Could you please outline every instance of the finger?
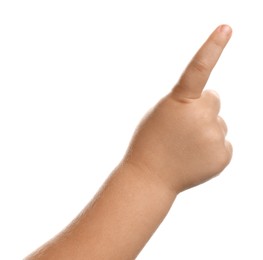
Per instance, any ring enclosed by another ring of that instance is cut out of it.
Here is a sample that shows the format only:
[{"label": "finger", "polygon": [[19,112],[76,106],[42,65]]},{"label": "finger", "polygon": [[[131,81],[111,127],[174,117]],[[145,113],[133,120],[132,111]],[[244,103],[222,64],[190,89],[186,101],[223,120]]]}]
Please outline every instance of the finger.
[{"label": "finger", "polygon": [[219,96],[215,91],[211,90],[204,90],[202,94],[202,99],[200,101],[204,102],[206,108],[210,110],[213,115],[218,115],[218,114],[220,110],[220,100]]},{"label": "finger", "polygon": [[225,122],[222,117],[218,116],[217,119],[219,126],[222,130],[224,135],[225,136],[226,136],[228,128],[227,130],[227,126]]},{"label": "finger", "polygon": [[231,161],[233,154],[233,149],[232,145],[229,141],[225,140],[225,145],[227,153],[227,156],[226,165],[229,164],[230,160]]},{"label": "finger", "polygon": [[194,99],[199,98],[206,83],[212,70],[216,64],[224,48],[229,40],[231,36],[232,30],[228,25],[221,25],[213,32],[207,40],[202,46],[193,58],[182,75],[179,81],[173,90],[173,93],[177,96],[184,98],[190,98]]}]

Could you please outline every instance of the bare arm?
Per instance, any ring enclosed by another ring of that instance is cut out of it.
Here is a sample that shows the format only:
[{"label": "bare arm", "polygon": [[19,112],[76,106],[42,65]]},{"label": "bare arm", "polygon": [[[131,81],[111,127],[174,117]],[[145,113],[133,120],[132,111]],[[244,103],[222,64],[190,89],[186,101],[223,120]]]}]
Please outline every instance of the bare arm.
[{"label": "bare arm", "polygon": [[142,172],[137,170],[134,166],[126,164],[118,167],[106,182],[102,189],[69,227],[53,240],[47,244],[33,256],[27,259],[114,259],[134,259],[146,243],[163,219],[168,211],[175,197],[175,193],[171,192],[165,187],[148,177]]},{"label": "bare arm", "polygon": [[72,259],[76,260],[85,259],[134,259],[139,253],[163,220],[168,212],[177,195],[184,190],[205,182],[222,171],[230,161],[232,153],[232,146],[225,138],[227,129],[223,120],[219,115],[219,97],[212,92],[203,90],[211,72],[231,36],[231,29],[227,26],[220,26],[215,30],[193,58],[173,90],[156,105],[141,122],[122,161],[116,168],[93,199],[72,223],[53,239],[26,258],[27,260],[38,259]]}]

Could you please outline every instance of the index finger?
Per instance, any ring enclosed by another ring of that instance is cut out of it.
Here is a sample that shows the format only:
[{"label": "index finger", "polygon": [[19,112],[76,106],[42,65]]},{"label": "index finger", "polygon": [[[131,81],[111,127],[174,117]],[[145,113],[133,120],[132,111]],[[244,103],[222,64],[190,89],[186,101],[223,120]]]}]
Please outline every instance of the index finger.
[{"label": "index finger", "polygon": [[216,64],[223,50],[230,38],[232,33],[232,29],[227,25],[221,25],[213,32],[202,46],[198,51],[189,64],[176,85],[173,90],[173,93],[179,97],[196,99],[200,97],[203,90],[209,77],[211,72]]}]

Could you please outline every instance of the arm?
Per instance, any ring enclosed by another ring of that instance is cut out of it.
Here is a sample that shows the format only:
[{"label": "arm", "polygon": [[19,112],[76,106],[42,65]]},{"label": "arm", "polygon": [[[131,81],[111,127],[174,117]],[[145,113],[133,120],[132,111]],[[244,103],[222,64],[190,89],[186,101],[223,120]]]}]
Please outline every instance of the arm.
[{"label": "arm", "polygon": [[72,223],[53,239],[48,242],[25,259],[56,259],[60,260],[75,259],[132,259],[136,257],[165,217],[177,195],[181,192],[208,180],[222,171],[230,161],[232,153],[232,145],[225,140],[226,130],[226,125],[223,120],[218,114],[220,105],[218,96],[213,91],[202,91],[212,70],[220,56],[231,35],[231,29],[227,26],[220,26],[215,30],[193,58],[173,90],[154,107],[141,122],[134,135],[125,156],[93,199]]}]

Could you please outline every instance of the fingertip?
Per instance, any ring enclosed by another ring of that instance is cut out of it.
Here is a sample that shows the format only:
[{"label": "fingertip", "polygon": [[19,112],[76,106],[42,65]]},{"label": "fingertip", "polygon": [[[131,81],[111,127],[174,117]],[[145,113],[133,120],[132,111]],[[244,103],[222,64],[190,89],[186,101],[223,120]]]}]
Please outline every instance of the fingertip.
[{"label": "fingertip", "polygon": [[223,24],[219,26],[218,29],[219,32],[229,37],[230,36],[232,35],[232,29],[229,25],[225,24]]},{"label": "fingertip", "polygon": [[186,69],[182,75],[173,91],[183,97],[193,99],[200,98],[201,94],[210,75],[213,69],[221,55],[231,36],[232,32],[232,28],[226,24],[222,24],[216,28],[206,41],[201,47],[188,65]]}]

